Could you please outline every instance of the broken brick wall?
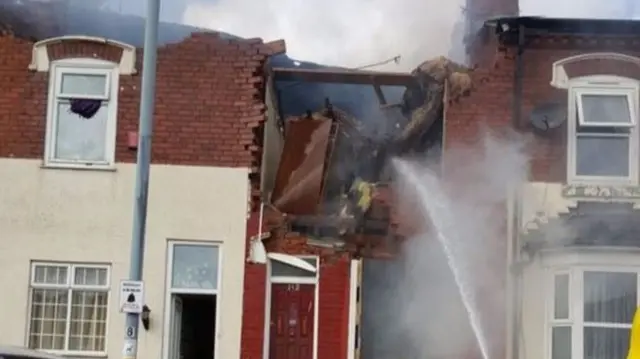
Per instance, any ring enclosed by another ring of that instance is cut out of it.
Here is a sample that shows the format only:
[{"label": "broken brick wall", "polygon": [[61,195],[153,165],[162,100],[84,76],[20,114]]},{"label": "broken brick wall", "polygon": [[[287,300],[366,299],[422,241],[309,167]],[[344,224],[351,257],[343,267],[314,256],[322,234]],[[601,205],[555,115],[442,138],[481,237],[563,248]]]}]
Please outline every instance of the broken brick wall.
[{"label": "broken brick wall", "polygon": [[[589,39],[576,36],[541,36],[527,38],[527,46],[523,52],[522,92],[520,118],[513,113],[515,64],[515,51],[513,47],[503,48],[492,35],[482,41],[478,41],[474,50],[474,58],[479,67],[473,74],[475,88],[469,96],[449,105],[446,115],[444,140],[445,146],[444,155],[445,177],[458,178],[456,164],[449,155],[459,146],[479,146],[487,130],[496,133],[514,131],[520,135],[515,136],[528,144],[525,148],[529,159],[529,170],[528,177],[530,181],[566,182],[567,164],[567,135],[566,122],[560,127],[543,134],[535,131],[530,124],[529,115],[535,106],[549,102],[567,103],[567,92],[550,86],[552,66],[554,62],[574,55],[597,52],[616,52],[636,56],[640,56],[640,51],[636,50],[639,38],[609,38]],[[484,283],[478,291],[482,316],[491,318],[490,339],[493,357],[500,358],[505,354],[505,326],[507,318],[504,304],[507,275],[507,225],[506,204],[494,207],[496,221],[493,225],[502,229],[503,234],[487,245],[495,249],[487,276],[494,278],[490,283]],[[640,79],[640,69],[622,66],[618,61],[586,61],[572,65],[571,72],[577,75],[593,74],[618,75]],[[472,351],[470,358],[480,358],[479,353]],[[500,299],[496,300],[496,293],[500,293]],[[463,188],[465,183],[458,183]]]},{"label": "broken brick wall", "polygon": [[[261,142],[253,132],[265,118],[263,66],[271,50],[260,40],[231,41],[222,39],[214,34],[196,33],[180,42],[163,46],[158,49],[157,78],[152,157],[152,163],[229,167],[246,167],[255,170],[259,164],[259,148],[253,142]],[[0,72],[2,76],[2,89],[0,99],[0,157],[29,158],[43,158],[47,107],[48,73],[29,71],[33,42],[7,36],[0,36]],[[116,155],[116,162],[135,162],[137,152],[128,148],[127,139],[129,131],[137,131],[138,123],[143,51],[138,49],[136,67],[138,74],[131,76],[120,75]],[[105,44],[81,41],[65,41],[48,47],[51,60],[75,57],[84,57],[118,61],[121,49]],[[253,178],[256,186],[258,178]]]}]

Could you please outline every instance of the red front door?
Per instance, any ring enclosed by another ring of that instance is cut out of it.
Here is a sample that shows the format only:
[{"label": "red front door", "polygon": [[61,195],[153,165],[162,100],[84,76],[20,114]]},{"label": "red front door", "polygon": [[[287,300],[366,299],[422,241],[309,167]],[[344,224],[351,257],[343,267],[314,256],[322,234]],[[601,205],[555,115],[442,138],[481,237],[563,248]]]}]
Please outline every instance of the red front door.
[{"label": "red front door", "polygon": [[314,335],[314,320],[315,286],[311,284],[272,284],[271,293],[270,353],[269,359],[313,359]]}]

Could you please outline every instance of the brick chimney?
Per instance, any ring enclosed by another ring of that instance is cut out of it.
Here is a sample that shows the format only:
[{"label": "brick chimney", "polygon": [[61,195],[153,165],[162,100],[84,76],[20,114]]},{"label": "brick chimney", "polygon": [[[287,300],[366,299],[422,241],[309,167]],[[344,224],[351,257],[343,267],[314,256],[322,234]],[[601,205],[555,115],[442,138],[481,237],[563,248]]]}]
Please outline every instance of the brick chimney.
[{"label": "brick chimney", "polygon": [[466,8],[469,16],[480,17],[484,21],[491,18],[507,16],[517,16],[519,12],[519,7],[518,0],[466,0]]},{"label": "brick chimney", "polygon": [[469,61],[475,65],[477,55],[472,54],[475,41],[479,31],[487,20],[500,17],[514,17],[519,15],[519,0],[466,0],[465,12],[466,18],[466,28],[465,45],[467,53],[469,57]]},{"label": "brick chimney", "polygon": [[467,25],[467,34],[472,36],[476,34],[487,20],[494,18],[501,17],[518,16],[519,12],[519,0],[466,0],[466,4],[465,9]]}]

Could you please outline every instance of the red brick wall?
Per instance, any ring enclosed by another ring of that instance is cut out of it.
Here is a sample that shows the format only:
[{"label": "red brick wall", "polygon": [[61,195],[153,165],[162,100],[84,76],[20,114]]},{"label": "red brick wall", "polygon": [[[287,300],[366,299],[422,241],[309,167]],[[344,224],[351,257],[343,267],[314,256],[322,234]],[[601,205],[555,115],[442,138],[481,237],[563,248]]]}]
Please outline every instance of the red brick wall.
[{"label": "red brick wall", "polygon": [[[529,47],[525,49],[523,61],[523,89],[521,119],[519,124],[514,123],[512,110],[515,61],[515,48],[499,51],[497,43],[491,38],[474,51],[479,67],[473,76],[475,88],[470,96],[448,106],[445,125],[445,174],[458,179],[457,172],[465,170],[457,168],[451,155],[456,147],[477,145],[487,128],[494,131],[515,130],[523,135],[522,140],[528,140],[527,152],[530,159],[529,179],[533,181],[562,182],[566,181],[566,125],[543,135],[535,134],[529,124],[529,115],[534,106],[550,101],[567,102],[566,91],[553,88],[550,84],[552,65],[555,61],[581,53],[614,51],[639,56],[640,52],[629,52],[630,46],[618,39],[606,39],[598,40],[550,36],[543,38],[533,38],[529,40]],[[493,260],[494,264],[491,269],[495,282],[480,289],[480,304],[485,316],[491,318],[490,340],[498,358],[504,354],[504,325],[506,321],[504,307],[497,307],[491,297],[497,292],[503,293],[507,273],[505,269],[507,256],[505,243],[495,243],[499,253]],[[568,67],[569,75],[602,74],[616,74],[640,78],[640,71],[606,61],[589,61]],[[506,222],[506,207],[496,209],[496,217]],[[497,241],[506,241],[506,223],[502,223],[505,234]]]},{"label": "red brick wall", "polygon": [[[152,161],[156,163],[234,167],[254,167],[253,152],[254,130],[264,118],[263,82],[262,69],[268,51],[260,40],[233,41],[223,40],[212,34],[196,34],[179,43],[159,47],[158,55],[156,101]],[[0,40],[0,75],[2,86],[0,94],[0,157],[43,158],[46,117],[48,74],[28,71],[33,43],[4,35]],[[116,161],[121,162],[135,162],[136,152],[127,148],[127,132],[137,130],[141,75],[121,76],[120,83]],[[51,60],[72,57],[96,57],[112,61],[118,59],[121,50],[110,45],[73,41],[49,46]],[[137,73],[142,74],[142,51],[138,50]]]},{"label": "red brick wall", "polygon": [[[315,254],[321,256],[319,280],[318,341],[318,359],[342,359],[346,358],[348,338],[349,291],[350,279],[350,260],[346,257],[324,257],[322,252],[308,248],[301,238],[288,238],[275,241],[266,239],[268,250],[278,252],[292,254]],[[266,265],[260,264],[247,263],[245,267],[243,326],[242,333],[242,359],[263,359],[263,353],[265,318]],[[258,231],[258,214],[254,212],[248,221],[247,238],[256,235]]]}]

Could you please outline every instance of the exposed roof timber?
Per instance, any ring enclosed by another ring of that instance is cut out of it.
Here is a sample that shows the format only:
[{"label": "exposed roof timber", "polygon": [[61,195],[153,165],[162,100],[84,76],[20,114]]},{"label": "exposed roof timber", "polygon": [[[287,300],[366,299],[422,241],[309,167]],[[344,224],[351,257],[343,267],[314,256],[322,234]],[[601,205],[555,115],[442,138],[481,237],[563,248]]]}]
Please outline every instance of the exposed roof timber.
[{"label": "exposed roof timber", "polygon": [[276,81],[297,81],[323,83],[355,84],[364,85],[391,86],[406,86],[415,81],[414,77],[408,73],[377,72],[371,71],[332,69],[324,69],[320,70],[312,69],[285,68],[274,67],[272,70]]},{"label": "exposed roof timber", "polygon": [[383,92],[380,86],[376,84],[374,87],[375,92],[381,106],[387,105],[387,102]]}]

